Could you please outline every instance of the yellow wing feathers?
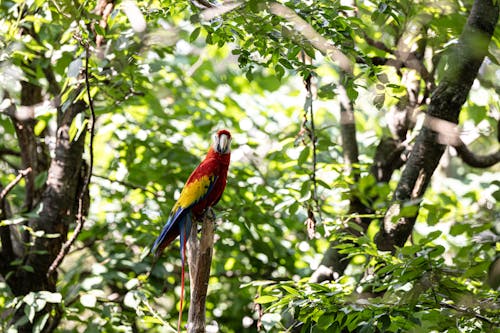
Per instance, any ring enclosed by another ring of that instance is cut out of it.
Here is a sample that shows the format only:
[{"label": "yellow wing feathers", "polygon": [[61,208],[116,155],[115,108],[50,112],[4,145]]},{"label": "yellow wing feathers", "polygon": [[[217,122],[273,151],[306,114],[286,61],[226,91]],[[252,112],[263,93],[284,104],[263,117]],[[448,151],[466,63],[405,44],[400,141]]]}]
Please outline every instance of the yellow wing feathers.
[{"label": "yellow wing feathers", "polygon": [[203,176],[185,185],[172,211],[175,212],[179,208],[185,208],[189,207],[197,202],[205,196],[208,192],[215,178],[214,176],[209,177],[207,174],[207,176]]}]

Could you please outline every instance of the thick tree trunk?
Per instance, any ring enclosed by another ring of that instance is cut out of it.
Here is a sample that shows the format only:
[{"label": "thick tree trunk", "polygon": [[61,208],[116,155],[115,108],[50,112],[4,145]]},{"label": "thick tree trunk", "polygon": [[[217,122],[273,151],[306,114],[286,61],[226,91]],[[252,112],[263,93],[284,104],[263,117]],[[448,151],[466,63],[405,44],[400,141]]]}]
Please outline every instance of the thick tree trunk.
[{"label": "thick tree trunk", "polygon": [[[85,139],[85,132],[78,138],[72,141],[69,134],[70,125],[75,115],[85,110],[86,106],[83,102],[76,102],[66,112],[57,131],[55,154],[48,171],[48,176],[40,202],[35,204],[41,207],[39,217],[31,219],[28,223],[34,232],[42,231],[43,235],[36,237],[28,234],[34,245],[23,251],[27,254],[23,259],[24,265],[13,267],[7,264],[1,266],[2,270],[0,274],[6,277],[6,281],[15,296],[25,295],[29,293],[44,290],[56,292],[57,274],[46,276],[50,265],[56,257],[66,237],[69,225],[75,221],[75,203],[78,199],[80,189],[78,185],[82,178],[82,157]],[[51,313],[45,331],[49,331],[57,326],[60,319],[60,312],[57,304],[47,304],[44,309],[36,314],[35,320],[45,313]],[[28,322],[18,328],[19,332],[31,332],[33,323]],[[21,307],[14,317],[14,323],[24,316],[24,307]],[[12,257],[12,252],[3,253],[4,257]],[[35,191],[31,186],[27,186],[26,191]],[[58,237],[45,237],[58,234]],[[23,268],[28,266],[32,268],[28,270]]]},{"label": "thick tree trunk", "polygon": [[473,5],[468,19],[458,43],[453,50],[448,62],[449,68],[433,95],[427,113],[428,120],[420,132],[394,195],[393,203],[387,212],[379,233],[376,238],[378,248],[382,250],[394,250],[395,246],[403,246],[411,233],[418,213],[407,216],[401,216],[402,205],[413,204],[418,204],[426,189],[444,151],[445,147],[444,142],[440,140],[440,135],[447,134],[434,127],[429,127],[433,117],[457,124],[461,108],[467,97],[473,82],[477,75],[479,68],[487,54],[489,43],[497,22],[499,11],[498,2],[494,3],[490,0],[476,0]]}]

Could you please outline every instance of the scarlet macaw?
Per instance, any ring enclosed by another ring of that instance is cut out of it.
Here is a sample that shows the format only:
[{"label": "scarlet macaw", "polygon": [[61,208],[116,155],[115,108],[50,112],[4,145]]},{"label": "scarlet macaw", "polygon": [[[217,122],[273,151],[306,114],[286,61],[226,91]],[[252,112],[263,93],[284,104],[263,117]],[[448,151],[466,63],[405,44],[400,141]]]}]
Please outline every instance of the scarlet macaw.
[{"label": "scarlet macaw", "polygon": [[159,236],[154,243],[151,252],[155,252],[155,257],[158,258],[166,246],[168,246],[180,234],[182,268],[181,273],[181,288],[180,309],[178,326],[179,332],[181,320],[184,291],[184,275],[185,253],[187,240],[190,234],[192,222],[192,214],[200,218],[207,208],[215,206],[221,197],[226,185],[227,173],[230,161],[230,153],[231,135],[229,131],[225,130],[219,130],[213,137],[214,141],[205,158],[189,177],[177,201],[170,212],[169,217]]}]

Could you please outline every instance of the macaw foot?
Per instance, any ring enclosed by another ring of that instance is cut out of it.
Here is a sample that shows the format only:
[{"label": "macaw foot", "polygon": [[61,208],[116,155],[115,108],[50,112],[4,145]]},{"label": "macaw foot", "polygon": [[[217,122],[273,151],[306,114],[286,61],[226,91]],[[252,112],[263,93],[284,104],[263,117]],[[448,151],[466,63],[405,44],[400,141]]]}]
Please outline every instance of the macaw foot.
[{"label": "macaw foot", "polygon": [[214,220],[216,219],[216,215],[213,209],[211,208],[213,207],[209,207],[205,213],[206,216],[211,219]]},{"label": "macaw foot", "polygon": [[212,207],[208,207],[199,215],[194,215],[194,217],[198,222],[203,223],[204,219],[209,219],[214,220],[216,219],[216,215]]}]

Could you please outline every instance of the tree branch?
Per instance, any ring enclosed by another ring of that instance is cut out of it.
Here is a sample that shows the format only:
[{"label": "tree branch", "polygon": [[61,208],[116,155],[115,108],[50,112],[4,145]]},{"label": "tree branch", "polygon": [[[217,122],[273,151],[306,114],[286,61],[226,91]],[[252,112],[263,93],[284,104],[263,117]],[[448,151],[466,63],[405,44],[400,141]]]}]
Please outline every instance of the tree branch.
[{"label": "tree branch", "polygon": [[500,150],[498,150],[494,153],[486,155],[478,155],[469,150],[469,148],[460,139],[460,144],[454,147],[457,151],[458,154],[465,163],[472,167],[479,168],[487,168],[492,166],[500,162]]},{"label": "tree branch", "polygon": [[21,170],[20,170],[18,174],[13,181],[10,182],[0,193],[0,201],[3,201],[6,195],[18,184],[20,180],[31,172],[32,172],[32,168],[28,167],[27,169]]},{"label": "tree branch", "polygon": [[450,304],[442,301],[439,303],[442,307],[446,307],[467,315],[475,317],[489,324],[493,324],[493,322],[488,318],[474,311],[466,308],[461,308],[452,304]]},{"label": "tree branch", "polygon": [[201,238],[198,240],[197,231],[197,222],[194,218],[190,236],[188,242],[188,257],[190,281],[190,304],[188,318],[188,327],[187,331],[190,333],[205,333],[206,319],[206,299],[213,251],[215,224],[215,216],[211,208],[203,216],[202,221]]},{"label": "tree branch", "polygon": [[[449,68],[433,95],[428,110],[428,116],[456,124],[462,105],[466,100],[472,84],[487,53],[490,40],[498,20],[499,9],[498,3],[493,4],[492,0],[476,0],[473,5],[467,22],[449,60],[450,64]],[[445,147],[439,140],[439,133],[428,126],[424,125],[418,136],[393,198],[394,202],[388,209],[376,239],[377,247],[382,250],[394,250],[395,246],[402,247],[411,233],[419,210],[411,216],[401,216],[400,213],[403,205],[413,205],[418,204],[426,189],[444,151]]]}]

